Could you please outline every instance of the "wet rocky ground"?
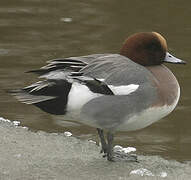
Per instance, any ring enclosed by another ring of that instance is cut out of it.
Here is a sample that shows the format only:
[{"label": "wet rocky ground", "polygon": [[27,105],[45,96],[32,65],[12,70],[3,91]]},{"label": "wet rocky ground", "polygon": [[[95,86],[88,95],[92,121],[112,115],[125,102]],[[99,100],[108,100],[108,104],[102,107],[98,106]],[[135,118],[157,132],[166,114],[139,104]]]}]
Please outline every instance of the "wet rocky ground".
[{"label": "wet rocky ground", "polygon": [[109,162],[100,156],[100,147],[93,142],[79,139],[72,137],[70,133],[48,133],[40,131],[38,132],[33,132],[24,127],[19,126],[19,122],[15,121],[10,121],[0,117],[0,180],[37,180],[42,180],[82,180],[99,180],[103,179],[114,180],[121,180],[154,179],[176,179],[187,180],[191,178],[191,162],[180,163],[180,162],[170,160],[166,160],[157,156],[148,156],[138,155],[139,163],[133,162]]}]

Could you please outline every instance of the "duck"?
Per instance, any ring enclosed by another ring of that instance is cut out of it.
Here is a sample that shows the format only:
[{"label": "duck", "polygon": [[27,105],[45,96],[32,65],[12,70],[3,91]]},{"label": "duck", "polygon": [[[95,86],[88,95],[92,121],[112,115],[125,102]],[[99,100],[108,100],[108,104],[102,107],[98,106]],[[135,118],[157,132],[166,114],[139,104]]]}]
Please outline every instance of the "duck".
[{"label": "duck", "polygon": [[[163,118],[169,114],[175,109],[180,97],[180,87],[176,78],[173,74],[163,63],[185,64],[186,62],[172,55],[168,52],[166,40],[162,35],[156,32],[140,32],[132,35],[127,38],[121,48],[119,54],[108,53],[87,55],[85,56],[62,58],[54,59],[47,62],[47,64],[39,69],[28,71],[28,73],[34,73],[38,75],[41,80],[26,87],[12,91],[14,96],[23,103],[33,105],[48,113],[55,115],[63,115],[63,120],[71,120],[77,122],[96,128],[101,142],[101,152],[104,153],[103,157],[107,157],[107,161],[114,161],[117,156],[113,150],[114,133],[118,131],[123,131],[127,132],[142,129]],[[135,156],[134,161],[138,160]]]}]

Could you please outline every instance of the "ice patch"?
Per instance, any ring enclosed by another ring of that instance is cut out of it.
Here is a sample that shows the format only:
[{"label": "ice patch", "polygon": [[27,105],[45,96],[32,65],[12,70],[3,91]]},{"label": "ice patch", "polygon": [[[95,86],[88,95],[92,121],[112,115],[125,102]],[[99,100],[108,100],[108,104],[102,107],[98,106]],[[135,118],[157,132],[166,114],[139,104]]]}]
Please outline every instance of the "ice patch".
[{"label": "ice patch", "polygon": [[21,154],[16,154],[14,155],[16,158],[20,158],[21,156]]},{"label": "ice patch", "polygon": [[142,176],[154,176],[154,174],[150,171],[144,168],[139,168],[141,169],[133,170],[130,172],[130,176],[132,174],[136,174]]},{"label": "ice patch", "polygon": [[6,122],[10,123],[11,121],[7,119],[5,119],[1,117],[0,116],[0,121],[5,122]]},{"label": "ice patch", "polygon": [[167,173],[165,172],[161,172],[158,176],[163,178],[167,177]]},{"label": "ice patch", "polygon": [[129,147],[123,148],[122,146],[116,145],[115,147],[114,145],[114,149],[113,147],[114,151],[126,153],[135,152],[136,150],[137,149],[133,147]]},{"label": "ice patch", "polygon": [[64,131],[64,135],[68,137],[72,136],[72,133],[67,131],[65,133]]},{"label": "ice patch", "polygon": [[19,126],[20,125],[20,121],[14,121],[12,122],[15,126]]},{"label": "ice patch", "polygon": [[0,117],[0,122],[4,122],[9,123],[15,126],[15,127],[19,126],[25,129],[28,129],[28,127],[24,127],[20,126],[21,122],[19,121],[11,121],[2,117]]},{"label": "ice patch", "polygon": [[142,176],[157,176],[163,178],[167,177],[167,173],[165,172],[160,172],[159,174],[155,175],[149,170],[144,168],[139,168],[141,169],[132,170],[130,173],[130,175],[134,174]]}]

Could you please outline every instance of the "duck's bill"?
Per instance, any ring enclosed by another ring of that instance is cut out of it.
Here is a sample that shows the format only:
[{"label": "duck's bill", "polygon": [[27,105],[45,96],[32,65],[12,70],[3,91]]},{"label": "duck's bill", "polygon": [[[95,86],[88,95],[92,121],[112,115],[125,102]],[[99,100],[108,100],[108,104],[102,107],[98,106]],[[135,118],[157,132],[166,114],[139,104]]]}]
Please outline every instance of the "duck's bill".
[{"label": "duck's bill", "polygon": [[167,51],[166,56],[164,60],[164,62],[170,63],[181,64],[186,64],[186,62],[182,60],[175,57],[169,53]]}]

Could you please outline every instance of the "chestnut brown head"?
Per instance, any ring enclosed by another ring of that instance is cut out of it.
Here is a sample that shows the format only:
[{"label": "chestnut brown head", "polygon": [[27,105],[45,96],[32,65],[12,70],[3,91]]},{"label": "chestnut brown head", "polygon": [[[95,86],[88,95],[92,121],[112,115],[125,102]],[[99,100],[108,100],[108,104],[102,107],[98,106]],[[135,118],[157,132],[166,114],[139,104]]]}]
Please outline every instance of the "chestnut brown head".
[{"label": "chestnut brown head", "polygon": [[167,52],[167,44],[165,39],[159,33],[155,32],[141,32],[130,36],[125,42],[122,47],[120,51],[120,54],[125,56],[137,63],[142,65],[144,66],[159,65],[163,63],[163,62],[180,63],[185,63],[185,62],[176,58],[176,62],[173,62],[172,59],[169,61],[165,59],[167,58],[174,57]]}]

